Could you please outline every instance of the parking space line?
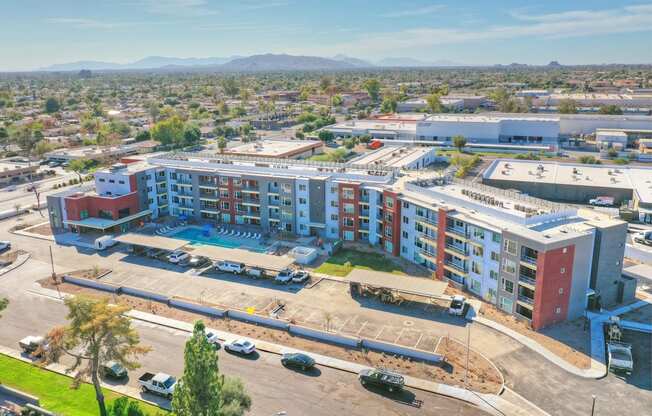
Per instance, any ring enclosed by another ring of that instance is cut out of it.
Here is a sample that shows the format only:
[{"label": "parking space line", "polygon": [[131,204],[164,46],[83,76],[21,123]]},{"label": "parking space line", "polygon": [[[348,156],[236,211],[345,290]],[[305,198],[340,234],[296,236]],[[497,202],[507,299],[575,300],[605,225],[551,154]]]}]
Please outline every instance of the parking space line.
[{"label": "parking space line", "polygon": [[422,332],[420,332],[420,335],[417,341],[414,346],[416,348],[419,344],[421,340],[423,337],[424,333]]},{"label": "parking space line", "polygon": [[364,321],[361,326],[359,330],[356,333],[356,335],[359,335],[363,328],[367,325],[368,321]]},{"label": "parking space line", "polygon": [[433,353],[437,353],[435,352],[437,351],[440,344],[443,338],[444,337],[439,337],[439,338],[435,347],[433,351]]},{"label": "parking space line", "polygon": [[337,331],[338,333],[341,332],[342,328],[353,318],[352,316],[350,317],[344,321],[342,325],[339,327]]},{"label": "parking space line", "polygon": [[403,333],[405,329],[406,328],[402,328],[398,335],[395,339],[393,343],[397,343],[398,339],[399,340]]},{"label": "parking space line", "polygon": [[385,328],[385,325],[383,325],[378,333],[374,338],[376,341],[378,338],[382,333]]}]

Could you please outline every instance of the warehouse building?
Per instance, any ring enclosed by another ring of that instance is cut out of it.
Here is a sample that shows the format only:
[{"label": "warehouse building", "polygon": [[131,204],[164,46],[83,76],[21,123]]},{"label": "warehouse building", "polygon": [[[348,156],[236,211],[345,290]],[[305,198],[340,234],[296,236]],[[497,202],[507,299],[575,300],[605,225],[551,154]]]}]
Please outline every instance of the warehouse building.
[{"label": "warehouse building", "polygon": [[324,146],[322,141],[310,140],[296,140],[264,139],[241,144],[230,148],[224,149],[225,154],[245,156],[282,158],[297,159],[306,158],[323,153]]}]

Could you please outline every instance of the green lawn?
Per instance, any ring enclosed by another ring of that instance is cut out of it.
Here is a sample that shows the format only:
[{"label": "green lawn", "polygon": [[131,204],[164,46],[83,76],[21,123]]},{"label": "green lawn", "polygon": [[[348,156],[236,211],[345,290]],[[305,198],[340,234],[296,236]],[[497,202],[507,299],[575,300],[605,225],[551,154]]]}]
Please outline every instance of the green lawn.
[{"label": "green lawn", "polygon": [[406,274],[402,271],[401,267],[381,254],[375,253],[368,253],[355,250],[346,249],[342,249],[338,252],[329,258],[314,271],[320,273],[343,277],[349,274],[355,268],[385,272],[403,275]]},{"label": "green lawn", "polygon": [[[99,414],[93,386],[86,383],[82,384],[78,390],[71,390],[71,378],[43,369],[31,364],[0,354],[0,383],[4,384],[38,397],[42,407],[55,413],[65,415],[94,416]],[[166,411],[141,401],[141,409],[145,410],[149,415],[166,414]],[[121,397],[116,393],[105,389],[104,392],[107,403]]]}]

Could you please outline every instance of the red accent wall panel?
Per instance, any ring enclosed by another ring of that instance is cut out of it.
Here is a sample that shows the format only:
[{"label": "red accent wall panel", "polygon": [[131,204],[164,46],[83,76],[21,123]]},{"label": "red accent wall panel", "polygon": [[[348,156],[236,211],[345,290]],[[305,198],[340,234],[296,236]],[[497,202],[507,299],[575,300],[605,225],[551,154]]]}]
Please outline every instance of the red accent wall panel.
[{"label": "red accent wall panel", "polygon": [[439,280],[444,280],[444,264],[445,254],[444,249],[446,241],[446,236],[447,210],[444,208],[439,208],[438,215],[437,240],[437,264],[436,275]]},{"label": "red accent wall panel", "polygon": [[91,195],[86,195],[79,197],[69,197],[65,198],[65,204],[68,220],[81,220],[81,211],[86,210],[88,213],[88,217],[99,217],[99,211],[110,212],[114,220],[119,219],[118,211],[129,207],[129,215],[133,215],[140,212],[139,205],[139,200],[138,193],[134,192],[123,196],[113,198]]},{"label": "red accent wall panel", "polygon": [[[573,272],[573,265],[575,250],[575,245],[538,253],[534,306],[532,324],[533,329],[537,330],[566,320],[569,302]],[[557,308],[560,308],[560,313],[557,313]]]},{"label": "red accent wall panel", "polygon": [[[340,238],[344,239],[344,231],[352,231],[354,236],[354,241],[358,241],[359,217],[359,184],[349,184],[339,183],[338,186],[339,208],[339,218]],[[353,214],[347,214],[344,210],[344,205],[349,203],[352,204],[354,209]],[[353,198],[345,198],[344,189],[351,189],[353,193]],[[353,226],[345,226],[345,219],[352,219]]]},{"label": "red accent wall panel", "polygon": [[136,175],[133,175],[133,174],[129,176],[130,190],[131,192],[135,192],[138,191],[137,181],[136,179]]}]

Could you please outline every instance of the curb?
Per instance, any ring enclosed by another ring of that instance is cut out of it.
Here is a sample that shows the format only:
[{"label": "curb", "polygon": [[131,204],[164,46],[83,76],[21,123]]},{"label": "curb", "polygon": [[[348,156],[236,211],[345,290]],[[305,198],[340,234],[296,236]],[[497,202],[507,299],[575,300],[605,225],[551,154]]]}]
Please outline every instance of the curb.
[{"label": "curb", "polygon": [[30,257],[31,259],[31,255],[30,253],[26,253],[18,256],[14,262],[10,265],[2,269],[0,269],[0,276],[1,276],[14,270],[23,265]]}]

